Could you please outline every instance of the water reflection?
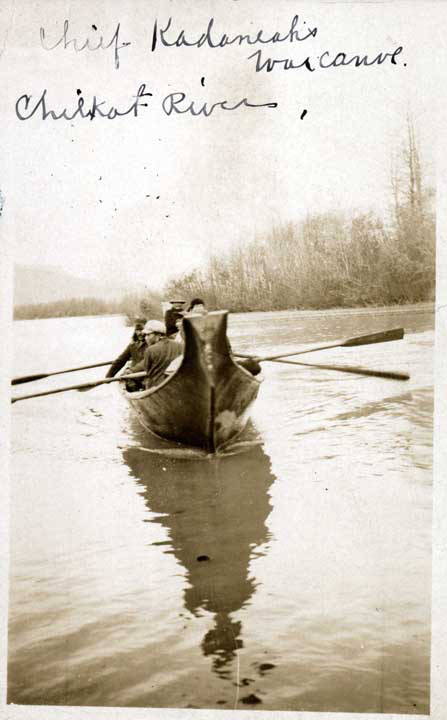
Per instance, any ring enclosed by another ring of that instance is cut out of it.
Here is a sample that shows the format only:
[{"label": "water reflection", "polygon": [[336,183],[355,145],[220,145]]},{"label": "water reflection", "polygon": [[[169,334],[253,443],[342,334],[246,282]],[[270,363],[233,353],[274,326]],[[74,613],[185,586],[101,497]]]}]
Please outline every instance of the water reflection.
[{"label": "water reflection", "polygon": [[188,586],[184,592],[184,606],[193,616],[200,617],[203,611],[214,614],[214,626],[205,635],[201,644],[203,655],[213,657],[213,671],[220,677],[228,677],[231,673],[231,664],[237,652],[243,645],[242,622],[232,616],[249,603],[256,589],[256,578],[251,574],[250,559],[266,553],[265,543],[272,539],[265,522],[272,509],[268,491],[275,478],[271,472],[270,461],[260,446],[240,454],[213,460],[175,458],[149,452],[151,442],[134,424],[133,435],[138,445],[123,450],[123,459],[143,489],[143,496],[150,511],[161,515],[151,520],[166,528],[170,539],[165,552],[174,554],[187,573]]},{"label": "water reflection", "polygon": [[[253,414],[266,442],[278,481],[274,486],[268,459],[259,452],[224,459],[214,476],[208,462],[172,460],[127,447],[128,464],[123,463],[121,445],[143,444],[137,435],[130,437],[127,409],[114,384],[88,393],[68,393],[14,405],[11,522],[8,699],[13,704],[201,708],[243,708],[250,695],[263,701],[252,710],[387,713],[428,713],[430,680],[432,361],[433,317],[402,309],[398,312],[253,313],[230,317],[231,345],[242,352],[278,353],[289,348],[401,326],[416,333],[399,342],[333,351],[333,362],[410,372],[408,384],[270,364]],[[129,332],[120,318],[62,318],[14,323],[17,375],[68,367],[73,355],[83,364],[106,357],[98,351],[98,337],[117,355],[127,342]],[[25,353],[31,332],[43,354]],[[66,384],[56,377],[41,382],[55,387]],[[99,370],[91,370],[85,380],[99,377]]]}]

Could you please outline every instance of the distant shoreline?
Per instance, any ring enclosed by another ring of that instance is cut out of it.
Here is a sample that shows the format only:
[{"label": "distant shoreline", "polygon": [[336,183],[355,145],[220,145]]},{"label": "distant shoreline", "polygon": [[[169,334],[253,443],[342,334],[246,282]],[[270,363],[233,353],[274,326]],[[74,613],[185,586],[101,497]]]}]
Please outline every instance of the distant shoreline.
[{"label": "distant shoreline", "polygon": [[[269,313],[300,313],[314,314],[318,313],[337,314],[369,314],[374,311],[378,314],[382,313],[385,314],[403,312],[414,312],[418,313],[427,312],[435,312],[435,301],[422,301],[418,303],[400,304],[378,306],[374,305],[369,306],[365,306],[322,308],[297,308],[261,310],[228,311],[233,315],[248,315],[258,313],[266,314]],[[23,318],[14,318],[15,322],[35,320],[46,320],[82,318],[87,319],[113,317],[127,318],[126,313],[101,313],[103,314],[79,315],[64,315],[39,317],[39,316]]]}]

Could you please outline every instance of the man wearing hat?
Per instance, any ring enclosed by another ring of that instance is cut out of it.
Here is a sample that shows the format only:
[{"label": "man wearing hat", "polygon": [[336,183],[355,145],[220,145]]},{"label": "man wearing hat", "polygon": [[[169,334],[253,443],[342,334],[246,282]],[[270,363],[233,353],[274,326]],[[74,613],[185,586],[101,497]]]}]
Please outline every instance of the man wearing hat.
[{"label": "man wearing hat", "polygon": [[186,303],[182,300],[169,300],[171,307],[166,310],[164,315],[164,319],[166,327],[166,334],[168,337],[177,333],[176,321],[182,318],[184,314],[184,307]]},{"label": "man wearing hat", "polygon": [[165,325],[161,322],[156,320],[150,320],[144,325],[143,332],[147,348],[144,354],[144,359],[132,368],[132,372],[137,372],[146,371],[147,376],[144,380],[146,389],[152,387],[161,383],[165,378],[164,372],[173,359],[182,354],[182,345],[167,337]]},{"label": "man wearing hat", "polygon": [[143,359],[146,346],[142,332],[146,321],[145,318],[136,318],[135,323],[132,341],[111,365],[106,375],[106,378],[114,377],[124,365],[130,361],[133,366]]}]

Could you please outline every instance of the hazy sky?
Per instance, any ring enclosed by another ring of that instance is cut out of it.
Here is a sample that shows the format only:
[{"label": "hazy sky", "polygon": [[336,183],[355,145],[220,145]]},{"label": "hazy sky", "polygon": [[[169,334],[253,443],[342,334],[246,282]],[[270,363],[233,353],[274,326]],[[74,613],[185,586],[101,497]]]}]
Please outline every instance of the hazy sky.
[{"label": "hazy sky", "polygon": [[[193,3],[182,1],[115,3],[47,2],[23,3],[11,16],[12,3],[3,3],[0,19],[6,36],[3,58],[7,63],[6,89],[0,100],[8,146],[3,187],[15,226],[14,258],[18,263],[56,266],[74,275],[130,285],[135,281],[156,288],[172,276],[205,262],[210,253],[269,231],[273,225],[305,216],[309,212],[355,208],[387,212],[390,158],[405,136],[405,113],[411,108],[424,156],[433,169],[434,145],[437,133],[436,94],[440,70],[432,50],[441,39],[442,24],[433,5],[410,3],[273,3],[238,0]],[[214,18],[213,36],[257,33],[262,27],[267,38],[277,31],[285,35],[299,12],[298,33],[317,27],[317,35],[302,41],[237,46],[173,48],[160,45],[151,53],[154,19],[162,29],[172,17],[172,29],[164,36],[172,41],[183,28],[190,42],[205,32],[210,18]],[[93,94],[122,110],[129,108],[142,82],[153,95],[137,117],[43,120],[41,112],[23,122],[16,117],[14,106],[21,94],[31,95],[30,109],[46,88],[47,109],[75,111],[79,88],[88,110]],[[317,69],[255,71],[255,60],[247,58],[259,49],[265,58],[303,60],[309,55],[313,61],[325,51],[374,56],[403,46],[395,65]],[[278,108],[240,108],[230,112],[216,109],[210,117],[163,113],[162,100],[170,92],[184,92],[192,101],[214,103],[225,99],[234,104],[246,97],[252,103],[278,102]],[[132,43],[119,51],[120,69],[115,68],[114,48],[76,53],[71,45],[47,51],[41,45],[40,30],[43,26],[48,47],[60,40],[65,19],[69,22],[67,38],[97,42],[101,34],[108,45],[120,22],[119,41]]]}]

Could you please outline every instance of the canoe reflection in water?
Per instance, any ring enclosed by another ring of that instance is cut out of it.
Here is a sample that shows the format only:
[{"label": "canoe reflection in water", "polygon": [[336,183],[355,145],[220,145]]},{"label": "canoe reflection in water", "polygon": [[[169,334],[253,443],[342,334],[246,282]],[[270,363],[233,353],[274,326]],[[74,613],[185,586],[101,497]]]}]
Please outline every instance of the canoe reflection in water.
[{"label": "canoe reflection in water", "polygon": [[230,665],[238,650],[243,646],[243,630],[241,621],[233,619],[232,615],[248,604],[256,589],[255,579],[250,575],[250,559],[266,553],[266,548],[260,548],[272,538],[265,523],[271,509],[268,491],[275,478],[271,472],[269,459],[260,446],[239,454],[212,460],[179,458],[151,452],[157,440],[148,438],[135,421],[131,429],[138,446],[123,449],[123,459],[143,489],[143,496],[150,511],[162,515],[150,521],[159,523],[167,529],[172,553],[187,572],[188,587],[184,590],[184,606],[194,616],[198,616],[201,609],[214,614],[214,627],[205,634],[201,646],[204,656],[213,656],[213,670],[219,677],[228,677],[231,673]]}]

